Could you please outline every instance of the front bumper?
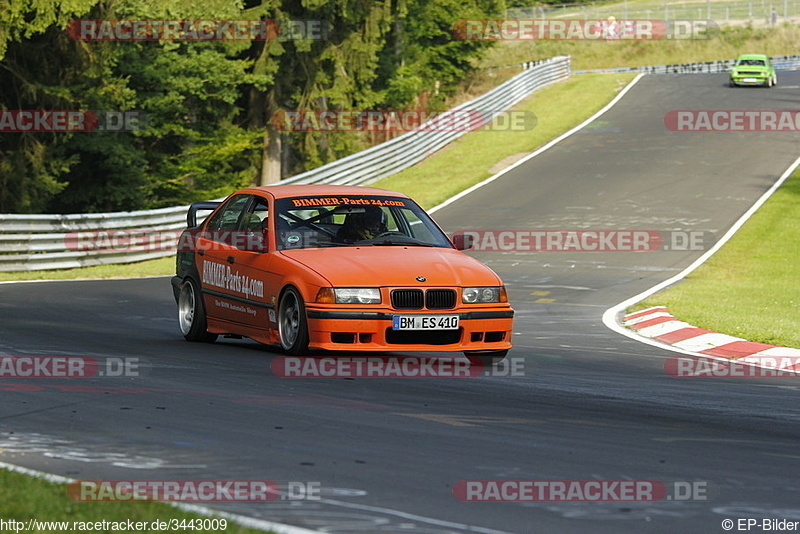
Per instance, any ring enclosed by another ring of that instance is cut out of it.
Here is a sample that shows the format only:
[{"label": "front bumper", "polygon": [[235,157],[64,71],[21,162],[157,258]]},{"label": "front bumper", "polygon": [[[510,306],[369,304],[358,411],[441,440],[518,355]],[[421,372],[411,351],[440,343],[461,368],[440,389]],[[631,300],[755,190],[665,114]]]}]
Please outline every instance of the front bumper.
[{"label": "front bumper", "polygon": [[482,308],[468,311],[458,310],[417,313],[421,315],[459,315],[459,328],[455,330],[392,330],[393,315],[411,315],[415,313],[391,311],[344,310],[325,308],[316,308],[309,306],[307,310],[310,347],[314,349],[360,351],[383,350],[408,351],[483,351],[506,350],[511,348],[511,337],[514,311],[509,307],[495,308]]}]

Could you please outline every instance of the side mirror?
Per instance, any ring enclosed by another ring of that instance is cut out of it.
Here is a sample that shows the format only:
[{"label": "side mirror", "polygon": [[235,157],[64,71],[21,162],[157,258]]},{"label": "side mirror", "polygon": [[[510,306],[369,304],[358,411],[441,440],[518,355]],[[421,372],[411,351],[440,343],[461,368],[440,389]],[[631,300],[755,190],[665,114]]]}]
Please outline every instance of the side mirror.
[{"label": "side mirror", "polygon": [[474,237],[471,233],[457,232],[452,237],[452,242],[456,249],[461,251],[470,249],[473,247]]}]

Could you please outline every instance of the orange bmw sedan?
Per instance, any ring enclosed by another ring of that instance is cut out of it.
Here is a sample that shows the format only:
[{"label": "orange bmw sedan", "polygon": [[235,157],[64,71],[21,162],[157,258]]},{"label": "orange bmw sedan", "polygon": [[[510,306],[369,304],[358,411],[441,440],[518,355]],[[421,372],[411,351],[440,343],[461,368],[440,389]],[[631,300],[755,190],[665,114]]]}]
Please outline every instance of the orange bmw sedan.
[{"label": "orange bmw sedan", "polygon": [[[404,194],[368,187],[313,185],[281,185],[241,189],[220,203],[201,202],[191,205],[187,218],[188,228],[181,235],[177,257],[177,275],[171,280],[179,311],[179,326],[188,341],[213,341],[221,334],[248,337],[263,343],[280,346],[287,353],[297,355],[314,348],[336,351],[460,351],[488,366],[503,360],[511,346],[513,314],[503,282],[490,268],[460,251],[470,248],[469,236],[455,236],[452,242],[423,209]],[[196,223],[199,210],[214,210],[200,225]]]}]

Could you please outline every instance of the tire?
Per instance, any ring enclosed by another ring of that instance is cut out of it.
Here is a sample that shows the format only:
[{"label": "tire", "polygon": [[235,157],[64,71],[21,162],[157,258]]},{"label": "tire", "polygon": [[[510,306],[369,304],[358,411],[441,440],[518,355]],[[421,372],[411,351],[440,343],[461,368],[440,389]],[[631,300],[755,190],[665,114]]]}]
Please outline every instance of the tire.
[{"label": "tire", "polygon": [[730,80],[732,81],[729,81],[729,86],[733,88],[737,87],[737,85],[734,81]]},{"label": "tire", "polygon": [[504,360],[508,352],[507,348],[507,350],[480,352],[464,352],[465,356],[469,359],[472,365],[479,365],[483,367],[491,367],[498,364]]},{"label": "tire", "polygon": [[302,297],[294,287],[288,287],[284,292],[280,300],[277,319],[279,336],[281,347],[287,354],[296,355],[307,353],[309,344],[309,337],[306,313]]},{"label": "tire", "polygon": [[207,331],[207,326],[206,315],[201,294],[196,283],[193,279],[188,278],[181,284],[178,301],[178,315],[179,325],[186,340],[194,342],[214,342],[218,336]]},{"label": "tire", "polygon": [[766,85],[767,88],[772,88],[773,86],[773,78],[771,77],[767,80]]}]

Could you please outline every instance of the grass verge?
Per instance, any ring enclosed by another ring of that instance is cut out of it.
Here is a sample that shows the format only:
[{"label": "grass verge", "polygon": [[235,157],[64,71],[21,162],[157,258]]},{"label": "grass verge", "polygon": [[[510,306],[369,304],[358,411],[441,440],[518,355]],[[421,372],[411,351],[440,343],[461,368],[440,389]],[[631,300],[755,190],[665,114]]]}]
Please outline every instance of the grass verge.
[{"label": "grass verge", "polygon": [[634,78],[634,74],[591,74],[575,77],[540,90],[512,109],[532,111],[538,118],[536,126],[530,131],[478,131],[463,136],[418,164],[395,175],[370,185],[406,193],[427,209],[432,207],[475,184],[485,179],[585,120],[608,103],[616,93]]},{"label": "grass verge", "polygon": [[572,70],[671,64],[732,59],[742,53],[762,53],[772,55],[796,54],[800,40],[800,26],[789,24],[784,24],[775,28],[726,27],[708,39],[644,41],[625,40],[611,41],[566,41],[562,40],[538,41],[501,41],[487,51],[486,57],[479,64],[483,67],[505,67],[528,61],[561,55],[572,55]]},{"label": "grass verge", "polygon": [[[83,529],[74,523],[95,523],[101,521],[120,523],[129,521],[147,523],[148,528],[139,532],[173,532],[182,530],[173,528],[166,529],[150,528],[154,520],[167,521],[175,520],[203,527],[204,523],[194,523],[195,520],[208,520],[208,517],[184,512],[168,504],[153,502],[77,502],[70,499],[67,494],[65,485],[53,483],[0,468],[0,518],[7,522],[11,520],[26,522],[31,519],[53,522],[67,522],[67,528],[36,528],[32,532],[79,532],[83,530],[91,530],[101,532],[111,532],[115,531],[130,532],[127,528],[118,529],[108,528]],[[228,520],[221,520],[227,522],[227,529],[191,529],[186,532],[224,532],[232,534],[263,534],[263,531],[241,527]]]},{"label": "grass verge", "polygon": [[170,256],[163,258],[128,264],[120,264],[102,265],[71,269],[22,272],[0,272],[0,281],[25,280],[57,280],[80,279],[100,279],[157,276],[175,274],[175,256]]},{"label": "grass verge", "polygon": [[793,174],[724,246],[685,280],[636,304],[632,311],[658,305],[666,305],[673,315],[693,325],[753,341],[800,348],[800,332],[797,328],[797,318],[800,311],[800,286],[796,283],[800,276],[800,170]]}]

